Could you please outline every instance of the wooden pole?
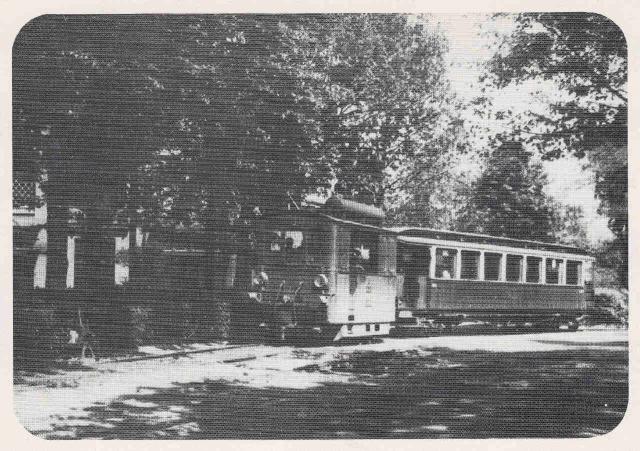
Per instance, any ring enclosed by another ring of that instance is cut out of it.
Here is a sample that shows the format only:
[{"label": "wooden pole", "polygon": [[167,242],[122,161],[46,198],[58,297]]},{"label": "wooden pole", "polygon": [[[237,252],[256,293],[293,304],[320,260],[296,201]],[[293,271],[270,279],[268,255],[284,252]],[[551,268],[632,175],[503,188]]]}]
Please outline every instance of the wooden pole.
[{"label": "wooden pole", "polygon": [[75,242],[76,236],[67,236],[67,265],[66,284],[66,288],[70,289],[74,288],[75,282]]}]

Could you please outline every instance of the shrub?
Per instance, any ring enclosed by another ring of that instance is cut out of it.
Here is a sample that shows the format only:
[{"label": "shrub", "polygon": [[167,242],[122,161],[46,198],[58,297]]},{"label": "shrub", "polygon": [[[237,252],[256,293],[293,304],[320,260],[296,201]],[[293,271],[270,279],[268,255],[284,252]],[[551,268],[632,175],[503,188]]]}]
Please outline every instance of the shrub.
[{"label": "shrub", "polygon": [[68,330],[60,323],[59,316],[53,307],[32,307],[16,306],[14,310],[14,341],[13,345],[14,357],[14,364],[17,369],[38,370],[45,366],[47,362],[59,357],[63,354],[68,337]]},{"label": "shrub", "polygon": [[595,323],[616,324],[621,324],[626,325],[628,322],[628,291],[625,289],[618,289],[610,287],[599,287],[595,289],[594,298],[594,305],[593,310],[590,315]]}]

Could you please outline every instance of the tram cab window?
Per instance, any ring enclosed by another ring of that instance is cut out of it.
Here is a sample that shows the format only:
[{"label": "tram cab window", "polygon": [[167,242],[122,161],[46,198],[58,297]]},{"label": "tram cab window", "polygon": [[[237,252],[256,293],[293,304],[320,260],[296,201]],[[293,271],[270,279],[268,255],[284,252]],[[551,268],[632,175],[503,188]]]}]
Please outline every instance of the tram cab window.
[{"label": "tram cab window", "polygon": [[484,279],[487,280],[496,281],[500,280],[501,267],[502,261],[502,254],[486,252],[484,255],[485,262],[484,263]]},{"label": "tram cab window", "polygon": [[318,240],[320,235],[311,231],[293,230],[268,231],[265,244],[265,250],[266,254],[277,260],[281,259],[288,264],[310,264],[320,260],[322,256],[320,252]]},{"label": "tram cab window", "polygon": [[560,272],[560,268],[562,264],[562,260],[559,259],[547,258],[545,267],[546,269],[546,283],[551,284],[559,284],[560,280],[559,279]]},{"label": "tram cab window", "polygon": [[509,282],[522,282],[522,270],[523,256],[519,255],[514,255],[508,254],[506,261],[506,280]]},{"label": "tram cab window", "polygon": [[566,285],[581,285],[582,262],[569,260],[568,259],[566,267]]},{"label": "tram cab window", "polygon": [[461,253],[461,270],[460,277],[461,279],[474,280],[478,279],[479,273],[480,252],[476,251],[470,251],[463,250]]},{"label": "tram cab window", "polygon": [[284,234],[285,246],[285,250],[289,249],[292,250],[301,250],[303,245],[304,237],[303,232],[296,230],[294,231],[285,231]]},{"label": "tram cab window", "polygon": [[288,252],[302,250],[304,241],[304,235],[302,231],[297,230],[285,231],[280,230],[269,232],[268,239],[268,246],[267,250],[272,253]]},{"label": "tram cab window", "polygon": [[534,257],[528,256],[526,259],[527,267],[526,278],[526,282],[531,283],[540,283],[540,279],[541,273],[540,269],[542,258],[538,257]]},{"label": "tram cab window", "polygon": [[457,249],[437,248],[436,250],[436,254],[435,277],[445,279],[451,279],[455,277],[455,273],[457,254]]},{"label": "tram cab window", "polygon": [[378,256],[379,234],[368,230],[354,229],[351,234],[349,266],[352,269],[357,266],[361,266],[368,273],[377,272],[378,266]]}]

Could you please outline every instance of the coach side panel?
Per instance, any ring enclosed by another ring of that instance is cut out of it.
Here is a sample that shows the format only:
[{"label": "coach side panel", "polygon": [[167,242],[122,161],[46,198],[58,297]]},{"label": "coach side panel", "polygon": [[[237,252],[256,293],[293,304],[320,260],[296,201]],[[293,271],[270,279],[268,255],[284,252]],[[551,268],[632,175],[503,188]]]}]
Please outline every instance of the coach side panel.
[{"label": "coach side panel", "polygon": [[432,280],[429,287],[429,310],[454,310],[458,311],[471,310],[494,310],[529,311],[533,310],[556,311],[579,311],[587,309],[587,295],[583,286],[529,284],[501,282],[470,281],[462,280]]}]

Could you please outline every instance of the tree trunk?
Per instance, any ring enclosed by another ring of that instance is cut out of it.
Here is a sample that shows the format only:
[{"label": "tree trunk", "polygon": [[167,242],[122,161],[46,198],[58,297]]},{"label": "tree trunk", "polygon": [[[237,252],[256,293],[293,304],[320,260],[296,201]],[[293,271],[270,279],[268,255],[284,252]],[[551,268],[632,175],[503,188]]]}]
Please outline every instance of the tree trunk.
[{"label": "tree trunk", "polygon": [[48,206],[47,231],[47,248],[46,253],[47,257],[46,274],[46,280],[45,284],[47,288],[57,291],[66,289],[67,269],[68,265],[67,256],[67,209],[54,205]]}]

